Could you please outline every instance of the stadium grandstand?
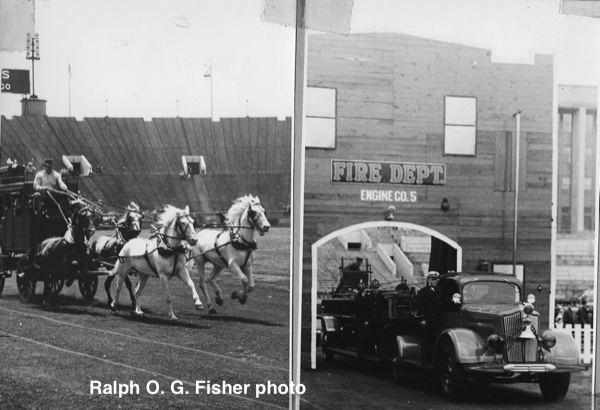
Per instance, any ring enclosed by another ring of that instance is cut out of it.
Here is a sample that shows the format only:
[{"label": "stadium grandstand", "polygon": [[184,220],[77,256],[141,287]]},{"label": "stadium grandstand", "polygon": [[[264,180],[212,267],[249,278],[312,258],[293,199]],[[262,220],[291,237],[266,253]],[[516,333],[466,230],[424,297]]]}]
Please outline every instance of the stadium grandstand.
[{"label": "stadium grandstand", "polygon": [[9,158],[23,165],[32,160],[37,170],[45,158],[52,158],[58,171],[65,167],[64,156],[73,159],[74,172],[80,172],[81,164],[77,160],[91,164],[92,176],[80,176],[80,192],[87,198],[95,202],[100,200],[108,206],[124,206],[133,200],[144,210],[149,211],[168,203],[183,207],[189,204],[191,212],[206,222],[219,222],[220,213],[227,210],[235,198],[248,194],[257,195],[274,223],[289,224],[291,148],[291,118],[223,118],[216,122],[208,118],[153,118],[150,122],[140,118],[86,118],[81,121],[71,117],[61,118],[42,115],[22,115],[9,119],[2,115],[1,122],[0,158],[3,166]]}]

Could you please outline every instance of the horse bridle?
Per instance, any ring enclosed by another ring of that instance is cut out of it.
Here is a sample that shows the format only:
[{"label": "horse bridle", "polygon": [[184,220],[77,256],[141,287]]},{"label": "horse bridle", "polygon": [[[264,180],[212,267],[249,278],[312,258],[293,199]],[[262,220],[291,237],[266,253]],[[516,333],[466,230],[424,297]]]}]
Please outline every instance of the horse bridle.
[{"label": "horse bridle", "polygon": [[[135,211],[128,211],[125,218],[125,226],[118,226],[116,230],[116,236],[119,244],[124,245],[128,240],[132,239],[132,235],[129,233],[133,231],[131,226],[131,222],[133,221],[131,214],[135,214],[140,216],[140,220],[142,218],[141,214]],[[122,230],[127,232],[127,240],[124,238]],[[141,230],[141,221],[140,223],[140,230],[135,231],[138,235]]]},{"label": "horse bridle", "polygon": [[80,225],[81,218],[84,217],[83,212],[83,211],[90,212],[90,208],[86,206],[78,210],[73,213],[71,226],[74,228],[77,228],[85,231],[86,230],[90,228],[90,225],[94,226],[91,220],[91,218],[89,219],[90,223],[89,225],[85,227]]},{"label": "horse bridle", "polygon": [[[250,222],[252,226],[249,228],[253,228],[257,230],[262,231],[262,230],[258,225],[256,221],[256,219],[258,216],[256,211],[254,210],[253,205],[249,205],[248,208],[248,219]],[[262,210],[262,212],[265,216],[266,219],[266,212],[262,206],[258,204],[256,205],[261,206]],[[243,226],[239,227],[243,229]],[[241,219],[240,221],[240,226],[241,224]]]},{"label": "horse bridle", "polygon": [[[140,223],[140,230],[141,228],[141,222],[138,221],[140,221],[142,219],[142,215],[139,213],[135,211],[128,211],[126,216],[125,223],[126,221],[126,226],[128,230],[132,230],[131,226],[134,221],[137,221]],[[139,215],[139,217],[138,219],[134,219],[132,215],[132,214]]]},{"label": "horse bridle", "polygon": [[[190,214],[183,214],[179,216],[178,216],[176,220],[175,227],[176,232],[180,233],[182,237],[170,236],[163,233],[158,233],[158,232],[155,234],[159,235],[164,238],[174,239],[185,240],[187,231],[188,230],[190,226],[192,226],[192,230],[194,224],[193,219]],[[188,220],[188,226],[186,226],[185,230],[182,230],[180,223],[180,219],[184,218],[185,216]]]}]

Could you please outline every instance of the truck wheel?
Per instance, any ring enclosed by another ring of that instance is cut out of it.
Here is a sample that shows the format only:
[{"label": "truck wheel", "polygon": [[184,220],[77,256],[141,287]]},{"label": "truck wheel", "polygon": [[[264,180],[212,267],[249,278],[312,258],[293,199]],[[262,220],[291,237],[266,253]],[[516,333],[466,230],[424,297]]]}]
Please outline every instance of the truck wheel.
[{"label": "truck wheel", "polygon": [[4,269],[4,265],[2,255],[2,248],[0,245],[0,295],[2,294],[5,284]]},{"label": "truck wheel", "polygon": [[416,377],[414,371],[411,369],[406,369],[406,366],[403,366],[399,360],[400,358],[400,353],[397,344],[394,347],[394,355],[392,358],[392,371],[394,380],[397,384],[402,385],[408,384],[409,385],[415,383]]},{"label": "truck wheel", "polygon": [[5,285],[4,268],[4,261],[2,255],[3,254],[2,249],[3,248],[1,244],[0,245],[0,296],[2,293]]},{"label": "truck wheel", "polygon": [[556,402],[561,401],[567,394],[570,383],[570,373],[560,373],[556,374],[539,374],[539,384],[540,390],[544,398],[549,401]]},{"label": "truck wheel", "polygon": [[458,401],[464,399],[466,394],[467,380],[465,376],[463,366],[456,360],[455,349],[451,342],[444,346],[441,357],[441,386],[443,394],[446,399]]},{"label": "truck wheel", "polygon": [[321,342],[321,348],[322,354],[324,358],[327,362],[329,362],[333,361],[334,357],[334,353],[328,348],[331,342],[332,335],[329,335],[329,332],[325,331],[324,331]]}]

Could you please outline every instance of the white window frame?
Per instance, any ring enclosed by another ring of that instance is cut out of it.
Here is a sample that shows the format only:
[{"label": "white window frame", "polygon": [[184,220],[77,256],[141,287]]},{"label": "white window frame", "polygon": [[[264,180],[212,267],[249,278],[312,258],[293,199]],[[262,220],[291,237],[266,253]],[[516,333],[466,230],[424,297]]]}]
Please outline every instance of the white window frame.
[{"label": "white window frame", "polygon": [[337,94],[337,89],[333,88],[319,87],[307,87],[305,95],[305,111],[304,132],[305,148],[336,149],[336,139]]},{"label": "white window frame", "polygon": [[445,96],[444,105],[444,155],[476,156],[477,113],[477,101],[475,97],[455,96]]}]

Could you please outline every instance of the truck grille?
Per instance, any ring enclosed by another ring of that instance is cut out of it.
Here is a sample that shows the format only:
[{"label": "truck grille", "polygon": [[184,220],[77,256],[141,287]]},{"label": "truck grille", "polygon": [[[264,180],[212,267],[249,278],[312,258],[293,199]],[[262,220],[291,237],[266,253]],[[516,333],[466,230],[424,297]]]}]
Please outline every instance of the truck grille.
[{"label": "truck grille", "polygon": [[[531,363],[537,361],[537,339],[520,339],[517,337],[521,334],[522,320],[521,312],[516,312],[516,313],[503,317],[503,327],[506,344],[506,361],[510,363]],[[537,333],[538,327],[538,318],[535,316],[531,316],[531,323]]]}]

